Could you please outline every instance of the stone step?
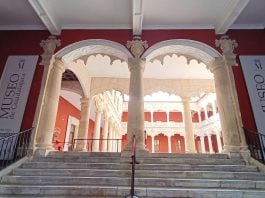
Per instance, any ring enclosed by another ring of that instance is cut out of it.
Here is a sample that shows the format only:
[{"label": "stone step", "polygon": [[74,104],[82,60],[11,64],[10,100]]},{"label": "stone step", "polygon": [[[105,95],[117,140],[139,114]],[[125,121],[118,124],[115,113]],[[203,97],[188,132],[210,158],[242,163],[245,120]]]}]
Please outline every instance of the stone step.
[{"label": "stone step", "polygon": [[[141,164],[188,164],[195,165],[199,164],[212,165],[245,165],[245,162],[241,159],[226,159],[210,158],[206,160],[207,159],[193,158],[137,158],[137,162]],[[129,163],[131,159],[127,158],[107,157],[93,157],[71,156],[67,156],[61,155],[63,156],[56,156],[38,157],[34,157],[32,161],[35,162],[66,162],[85,163]]]},{"label": "stone step", "polygon": [[179,153],[151,153],[148,155],[152,158],[186,158],[207,159],[211,158],[222,159],[228,159],[228,155],[226,154],[217,154],[195,153],[189,153],[185,154]]},{"label": "stone step", "polygon": [[[84,198],[87,196],[91,198],[116,197],[116,198],[125,197],[129,194],[130,189],[129,187],[113,186],[40,186],[34,185],[30,186],[26,185],[13,185],[15,186],[2,185],[0,188],[0,194],[6,197],[14,197],[16,193],[19,198],[39,197],[46,198]],[[232,198],[236,197],[245,198],[265,198],[265,190],[234,189],[218,188],[204,189],[206,188],[180,188],[144,187],[136,187],[135,190],[137,196],[143,198],[152,198],[157,197],[162,198],[180,198],[189,197],[198,198],[196,197],[205,198]]]},{"label": "stone step", "polygon": [[49,152],[47,156],[53,156],[57,157],[66,156],[73,156],[90,157],[120,157],[121,155],[121,153],[115,152],[83,152],[67,151],[60,152],[56,151],[53,151]]},{"label": "stone step", "polygon": [[[254,172],[258,170],[255,166],[235,165],[200,165],[178,164],[167,164],[162,166],[159,164],[137,164],[136,167],[137,170],[170,170],[175,171],[173,170],[186,171],[192,170],[197,171],[225,171],[246,172]],[[48,162],[28,162],[24,164],[20,167],[30,169],[28,168],[35,169],[47,168],[50,169],[62,169],[66,168],[71,169],[127,169],[131,169],[131,165],[129,163],[125,164],[116,163],[74,163]]]},{"label": "stone step", "polygon": [[120,163],[120,158],[114,157],[91,157],[73,156],[48,156],[46,157],[34,157],[32,161],[35,162],[71,162],[88,163]]},{"label": "stone step", "polygon": [[[253,189],[265,189],[265,181],[246,180],[242,180],[236,179],[237,180],[229,179],[188,179],[166,178],[135,178],[135,185],[140,187],[150,187],[148,186],[157,187],[173,187],[196,188],[220,188]],[[75,185],[87,185],[120,186],[130,186],[130,178],[120,177],[80,177],[46,176],[12,176],[9,175],[2,177],[2,184],[28,185]]]},{"label": "stone step", "polygon": [[[247,164],[241,159],[218,159],[212,158],[206,159],[188,158],[137,158],[137,160],[135,160],[141,164],[162,164],[160,165],[167,164],[181,164],[200,165],[239,165],[243,165]],[[121,162],[124,163],[129,163],[130,161],[128,158],[126,159],[121,158]]]},{"label": "stone step", "polygon": [[[203,158],[203,159],[207,158],[207,159],[211,158],[224,159],[228,159],[228,155],[226,154],[212,154],[190,153],[186,154],[178,153],[151,153],[150,152],[149,157],[154,158],[195,158],[199,159]],[[85,152],[65,151],[61,152],[55,151],[51,151],[53,152],[49,152],[48,156],[54,156],[58,157],[65,156],[79,156],[86,157],[84,156],[91,157],[121,157],[121,153],[113,152]]]},{"label": "stone step", "polygon": [[[176,171],[146,170],[136,170],[135,177],[138,178],[150,177],[163,178],[182,178],[205,179],[235,179],[256,180],[265,180],[265,174],[257,172],[235,172],[213,171]],[[131,170],[117,170],[87,169],[46,169],[25,169],[19,168],[13,171],[12,175],[21,176],[65,176],[72,177],[70,176],[81,177],[116,177],[117,175],[120,177],[131,177]]]},{"label": "stone step", "polygon": [[[41,168],[56,169],[61,169],[65,168],[78,169],[95,168],[102,169],[119,169],[121,168],[121,164],[119,163],[70,163],[52,162],[27,162],[29,163],[25,163],[20,167],[25,168],[29,168],[33,169],[37,168],[37,169]],[[130,167],[130,165],[127,166]]]}]

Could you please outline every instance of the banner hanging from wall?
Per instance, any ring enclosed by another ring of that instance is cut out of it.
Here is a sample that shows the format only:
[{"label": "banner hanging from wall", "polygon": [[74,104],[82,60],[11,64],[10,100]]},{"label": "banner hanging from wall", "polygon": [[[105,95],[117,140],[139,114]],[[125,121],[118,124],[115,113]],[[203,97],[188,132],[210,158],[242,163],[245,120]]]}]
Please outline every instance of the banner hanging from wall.
[{"label": "banner hanging from wall", "polygon": [[9,56],[6,63],[1,79],[0,84],[0,138],[2,138],[10,135],[10,134],[19,132],[23,117],[24,112],[28,97],[33,77],[38,59],[38,56]]},{"label": "banner hanging from wall", "polygon": [[240,56],[240,60],[248,91],[254,116],[258,132],[264,134],[265,136],[265,119],[264,121],[265,115],[265,56]]}]

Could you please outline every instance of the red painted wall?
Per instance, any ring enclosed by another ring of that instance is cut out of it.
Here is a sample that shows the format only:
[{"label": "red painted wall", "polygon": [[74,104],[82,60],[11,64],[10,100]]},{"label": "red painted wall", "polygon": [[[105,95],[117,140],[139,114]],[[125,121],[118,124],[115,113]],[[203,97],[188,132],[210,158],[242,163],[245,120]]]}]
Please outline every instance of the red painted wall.
[{"label": "red painted wall", "polygon": [[57,114],[56,118],[55,129],[57,129],[58,133],[54,134],[58,137],[53,140],[55,141],[62,142],[60,143],[55,143],[53,144],[55,149],[59,150],[59,147],[63,148],[63,143],[61,143],[69,140],[65,140],[65,138],[67,127],[68,119],[69,115],[70,115],[80,120],[80,110],[79,110],[66,100],[65,98],[61,97],[59,99],[59,102]]}]

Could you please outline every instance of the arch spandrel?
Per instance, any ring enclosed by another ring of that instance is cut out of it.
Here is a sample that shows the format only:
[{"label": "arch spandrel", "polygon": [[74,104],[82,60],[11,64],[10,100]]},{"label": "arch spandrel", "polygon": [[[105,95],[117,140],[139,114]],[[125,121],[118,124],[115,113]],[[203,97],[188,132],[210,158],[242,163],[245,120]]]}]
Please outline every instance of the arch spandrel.
[{"label": "arch spandrel", "polygon": [[85,40],[77,42],[67,46],[56,53],[56,57],[61,58],[65,61],[67,62],[69,61],[73,61],[81,57],[90,55],[95,54],[104,54],[108,55],[112,57],[116,57],[121,60],[127,62],[128,58],[132,57],[131,53],[129,52],[127,48],[119,43],[113,41],[101,39],[88,39],[90,40]]},{"label": "arch spandrel", "polygon": [[206,64],[206,65],[212,63],[212,62],[216,57],[220,57],[221,55],[218,51],[208,45],[201,42],[192,40],[184,39],[171,39],[173,40],[168,40],[160,42],[152,46],[146,50],[142,57],[149,61],[150,61],[162,55],[175,54],[183,55],[187,57],[192,57],[200,62],[202,62]]}]

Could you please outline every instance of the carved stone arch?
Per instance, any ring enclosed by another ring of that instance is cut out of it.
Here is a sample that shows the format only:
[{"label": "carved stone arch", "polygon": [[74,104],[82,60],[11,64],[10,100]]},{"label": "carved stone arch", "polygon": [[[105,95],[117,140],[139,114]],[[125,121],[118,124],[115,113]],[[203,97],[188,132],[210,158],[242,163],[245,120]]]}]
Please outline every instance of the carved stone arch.
[{"label": "carved stone arch", "polygon": [[160,42],[152,46],[146,50],[142,57],[145,58],[149,61],[156,58],[157,57],[162,55],[173,54],[179,54],[184,56],[188,58],[189,59],[192,57],[197,60],[206,64],[207,65],[211,64],[217,57],[221,57],[221,54],[216,50],[210,46],[204,43],[198,41],[185,39],[171,39],[173,40],[168,40]]},{"label": "carved stone arch", "polygon": [[122,94],[124,94],[123,90],[119,89],[104,87],[97,87],[92,89],[91,88],[90,94],[91,98],[99,94],[101,94],[105,92],[110,92],[111,94],[111,90],[114,90],[120,92]]},{"label": "carved stone arch", "polygon": [[85,40],[73,43],[58,51],[55,55],[57,57],[61,58],[66,61],[72,61],[84,56],[95,54],[106,54],[117,58],[127,62],[128,58],[132,58],[132,56],[130,52],[129,52],[127,48],[119,43],[113,41],[102,39],[87,39],[89,40]]},{"label": "carved stone arch", "polygon": [[74,74],[78,80],[79,83],[81,87],[82,92],[82,96],[86,98],[90,97],[90,92],[89,88],[90,86],[90,82],[91,78],[89,76],[87,68],[83,64],[72,62],[67,62],[66,65],[66,69],[69,70],[74,73]]},{"label": "carved stone arch", "polygon": [[127,94],[128,96],[129,89],[128,91],[129,83],[129,79],[119,78],[92,78],[91,83],[90,90],[90,94],[92,95],[113,89],[114,90],[116,90],[122,93],[123,94]]}]

